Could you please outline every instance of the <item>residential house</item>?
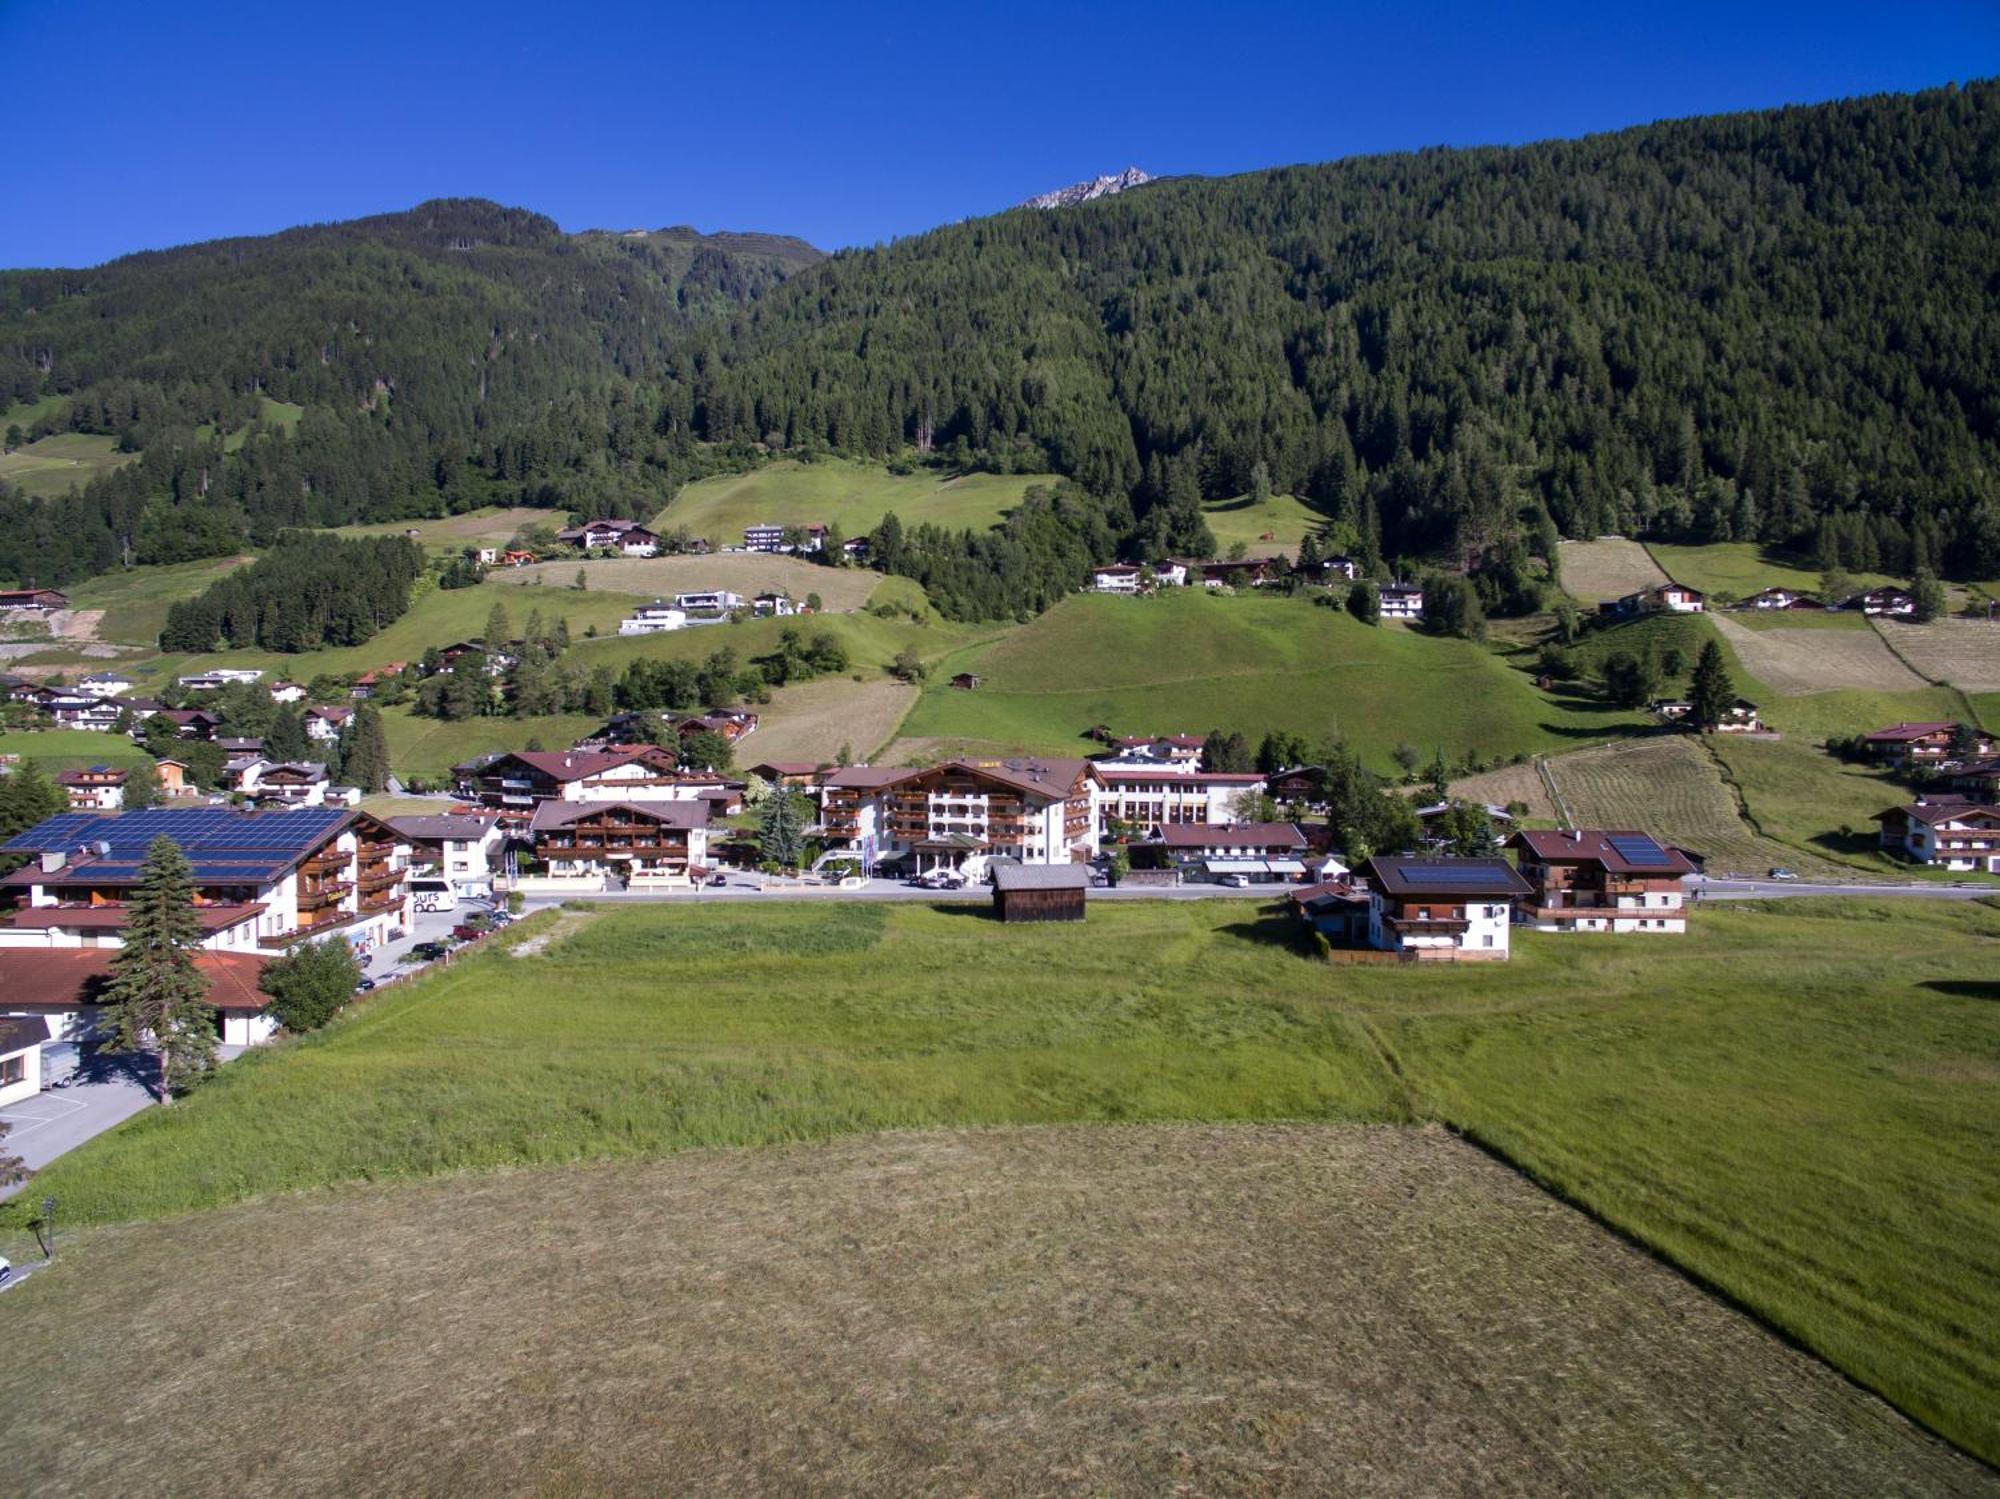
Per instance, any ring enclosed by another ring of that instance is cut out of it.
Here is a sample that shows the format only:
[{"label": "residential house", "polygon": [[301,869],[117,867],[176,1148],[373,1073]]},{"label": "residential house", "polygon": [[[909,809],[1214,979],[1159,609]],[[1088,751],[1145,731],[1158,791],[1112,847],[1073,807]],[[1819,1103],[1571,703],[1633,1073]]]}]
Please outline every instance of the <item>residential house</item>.
[{"label": "residential house", "polygon": [[175,798],[198,795],[199,791],[190,778],[190,767],[186,761],[170,758],[162,758],[155,761],[155,771],[162,795],[166,798]]},{"label": "residential house", "polygon": [[263,767],[252,790],[259,805],[292,806],[321,806],[327,801],[330,779],[324,762],[306,762],[260,763]]},{"label": "residential house", "polygon": [[452,768],[460,798],[520,820],[543,802],[552,800],[570,803],[619,800],[670,800],[685,794],[673,751],[646,744],[601,751],[505,752]]},{"label": "residential house", "polygon": [[1954,748],[1958,740],[1959,725],[1951,722],[1930,721],[1926,722],[1906,722],[1869,732],[1861,737],[1861,748],[1868,757],[1895,766],[1935,765],[1961,758],[1974,759],[1991,755],[1994,749],[1993,740],[1985,734],[1975,731],[1966,754],[1961,756]]},{"label": "residential house", "polygon": [[[1416,808],[1416,813],[1422,832],[1421,836],[1425,847],[1438,847],[1450,840],[1445,830],[1445,821],[1453,810],[1464,803],[1456,799],[1448,800]],[[1496,836],[1503,836],[1515,820],[1505,807],[1490,803],[1474,803],[1486,817]]]},{"label": "residential house", "polygon": [[262,755],[265,749],[265,741],[259,737],[235,737],[218,735],[212,741],[229,756]]},{"label": "residential house", "polygon": [[202,691],[217,690],[230,685],[258,682],[266,674],[260,669],[218,668],[197,674],[178,678],[178,684],[184,689],[190,691]]},{"label": "residential house", "polygon": [[1910,592],[1899,587],[1888,586],[1871,590],[1858,595],[1849,601],[1847,607],[1871,616],[1900,617],[1914,616],[1916,609],[1916,600]]},{"label": "residential house", "polygon": [[[823,549],[827,534],[827,526],[818,523],[796,527],[765,523],[745,527],[744,544],[748,551],[764,553],[816,553]],[[785,539],[788,531],[796,532],[800,539],[796,547]]]},{"label": "residential house", "polygon": [[558,533],[558,540],[586,551],[613,550],[627,557],[653,557],[658,553],[659,537],[639,523],[627,520],[600,519]]},{"label": "residential house", "polygon": [[536,564],[540,560],[535,552],[525,550],[514,549],[503,552],[500,557],[500,565],[513,568]]},{"label": "residential house", "polygon": [[1025,865],[1063,864],[1094,857],[1099,847],[1096,804],[1103,783],[1095,765],[1088,760],[1023,758],[959,760],[932,767],[846,768],[827,775],[822,791],[821,822],[828,845],[857,854],[866,872],[883,862],[907,863],[917,870],[966,867],[978,872],[994,856],[1010,857]]},{"label": "residential house", "polygon": [[1741,602],[1740,608],[1764,611],[1819,607],[1817,599],[1813,595],[1782,587],[1771,587],[1762,590]]},{"label": "residential house", "polygon": [[[41,949],[0,948],[0,986],[9,1009],[18,1013],[0,1025],[26,1020],[44,1039],[82,1037],[102,1023],[111,976],[111,952],[101,949],[54,947]],[[253,953],[204,951],[194,955],[195,968],[205,983],[204,1002],[215,1011],[216,1038],[223,1045],[246,1046],[268,1042],[281,1027],[270,1011],[271,999],[258,986],[267,958]],[[18,1041],[29,1040],[35,1032],[22,1025],[12,1032]],[[0,1059],[0,1076],[4,1076],[4,1059]]]},{"label": "residential house", "polygon": [[479,547],[470,549],[472,560],[479,565],[489,567],[496,564],[500,560],[501,552],[498,547]]},{"label": "residential house", "polygon": [[2000,807],[1951,795],[1924,799],[1877,814],[1880,847],[1901,852],[1913,862],[1958,871],[2000,872]]},{"label": "residential house", "polygon": [[0,946],[117,945],[127,921],[125,902],[139,882],[140,869],[153,840],[164,833],[178,843],[192,865],[196,911],[209,949],[274,951],[295,940],[338,934],[359,950],[373,948],[411,920],[406,879],[409,849],[385,823],[369,814],[321,806],[257,813],[216,806],[117,813],[64,812],[14,837],[0,852],[31,855],[33,862],[0,879],[0,888],[25,894],[27,902],[0,931]]},{"label": "residential house", "polygon": [[1355,947],[1367,945],[1369,937],[1369,918],[1371,899],[1368,891],[1342,877],[1317,883],[1289,892],[1288,899],[1296,916],[1310,928],[1336,946]]},{"label": "residential house", "polygon": [[678,733],[683,737],[705,732],[714,732],[733,745],[755,732],[760,722],[760,715],[751,710],[715,710],[681,719],[675,726]]},{"label": "residential house", "polygon": [[77,685],[82,690],[102,698],[119,697],[130,691],[137,685],[134,679],[119,671],[114,670],[89,674],[81,678]]},{"label": "residential house", "polygon": [[1295,803],[1309,806],[1317,804],[1321,799],[1325,774],[1324,766],[1311,765],[1285,769],[1268,777],[1265,788],[1272,797],[1281,803]]},{"label": "residential house", "polygon": [[1101,768],[1169,768],[1190,772],[1200,769],[1205,740],[1202,736],[1175,734],[1162,736],[1121,736],[1111,739],[1112,753],[1097,760]]},{"label": "residential house", "polygon": [[111,732],[126,718],[130,705],[78,689],[44,687],[37,690],[32,701],[52,718],[58,727],[96,732]]},{"label": "residential house", "polygon": [[1973,800],[2000,805],[2000,758],[1988,757],[1969,761],[1957,768],[1952,774],[1951,789]]},{"label": "residential house", "polygon": [[687,623],[687,613],[683,610],[656,600],[651,603],[641,606],[619,623],[619,634],[629,636],[648,635],[674,631],[684,628]]},{"label": "residential house", "polygon": [[1235,587],[1260,587],[1278,581],[1280,575],[1276,565],[1271,559],[1240,559],[1203,562],[1199,564],[1199,575],[1203,586],[1210,588]]},{"label": "residential house", "polygon": [[1094,568],[1092,576],[1092,590],[1099,593],[1134,594],[1139,593],[1142,569],[1137,566],[1128,564],[1111,564]]},{"label": "residential house", "polygon": [[746,773],[777,787],[803,789],[815,787],[822,778],[840,768],[829,762],[789,762],[762,762],[748,768]]},{"label": "residential house", "polygon": [[305,731],[310,739],[324,743],[331,743],[337,740],[342,730],[352,717],[354,710],[347,707],[317,706],[306,710],[303,716]]},{"label": "residential house", "polygon": [[1149,831],[1175,825],[1221,825],[1235,820],[1234,802],[1246,792],[1257,793],[1266,790],[1265,777],[1255,773],[1204,773],[1177,765],[1130,766],[1099,760],[1093,762],[1104,785],[1098,800],[1100,830],[1107,830],[1114,820]]},{"label": "residential house", "polygon": [[451,814],[398,816],[385,821],[411,849],[411,875],[446,879],[458,899],[492,895],[494,868],[503,847],[503,825],[497,816]]},{"label": "residential house", "polygon": [[1528,883],[1504,858],[1452,858],[1401,855],[1371,857],[1364,869],[1370,900],[1366,942],[1372,947],[1415,961],[1507,959],[1510,925],[1514,903],[1531,892]]},{"label": "residential house", "polygon": [[776,617],[791,617],[800,612],[798,607],[788,595],[772,592],[756,595],[751,602],[752,615],[757,618]]},{"label": "residential house", "polygon": [[307,694],[307,688],[299,683],[281,680],[270,683],[269,692],[273,704],[288,705],[303,701]]},{"label": "residential house", "polygon": [[705,867],[709,803],[698,798],[679,801],[546,801],[537,806],[529,829],[535,857],[543,872],[518,878],[515,889],[602,889],[613,879],[632,889],[691,883]]},{"label": "residential house", "polygon": [[1308,849],[1308,839],[1295,823],[1226,822],[1166,824],[1159,828],[1157,843],[1164,848],[1168,861],[1186,877],[1220,880],[1239,875],[1255,883],[1278,883],[1295,881],[1307,873],[1303,858]]},{"label": "residential house", "polygon": [[1629,593],[1616,600],[1610,612],[1622,616],[1632,616],[1648,613],[1700,613],[1705,611],[1705,594],[1684,585],[1668,582]]},{"label": "residential house", "polygon": [[1394,583],[1380,587],[1377,591],[1381,617],[1385,619],[1421,620],[1424,610],[1424,598],[1422,588],[1412,585]]},{"label": "residential house", "polygon": [[845,541],[842,548],[845,558],[856,563],[865,563],[870,555],[871,541],[866,537],[857,537]]},{"label": "residential house", "polygon": [[99,765],[86,769],[61,771],[54,779],[66,794],[70,808],[79,811],[117,811],[124,805],[128,774],[127,770]]},{"label": "residential house", "polygon": [[386,682],[401,676],[408,666],[406,662],[394,662],[385,666],[365,671],[356,678],[350,688],[350,697],[356,700],[368,700],[374,697],[379,686]]},{"label": "residential house", "polygon": [[1760,733],[1764,731],[1759,708],[1753,702],[1740,696],[1734,698],[1714,728],[1716,733]]},{"label": "residential house", "polygon": [[151,717],[164,718],[173,725],[178,738],[198,740],[212,740],[223,721],[219,716],[203,710],[167,710]]},{"label": "residential house", "polygon": [[0,590],[0,610],[19,610],[40,613],[54,612],[68,609],[70,605],[67,596],[54,589],[25,588]]},{"label": "residential house", "polygon": [[714,617],[729,614],[745,606],[743,595],[725,589],[679,593],[675,597],[673,606],[688,615]]},{"label": "residential house", "polygon": [[1637,831],[1561,830],[1521,830],[1507,841],[1517,852],[1518,870],[1531,888],[1523,907],[1531,924],[1544,931],[1627,933],[1681,933],[1686,931],[1686,905],[1683,882],[1697,871],[1687,855]]}]

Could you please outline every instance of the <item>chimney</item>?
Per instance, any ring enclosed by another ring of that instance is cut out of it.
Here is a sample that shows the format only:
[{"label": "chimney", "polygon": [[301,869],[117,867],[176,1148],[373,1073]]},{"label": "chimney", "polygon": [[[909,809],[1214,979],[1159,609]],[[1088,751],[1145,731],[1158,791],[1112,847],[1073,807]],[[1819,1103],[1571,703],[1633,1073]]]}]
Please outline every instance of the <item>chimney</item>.
[{"label": "chimney", "polygon": [[67,862],[67,856],[62,850],[42,852],[39,863],[41,871],[45,873],[52,873],[63,869]]}]

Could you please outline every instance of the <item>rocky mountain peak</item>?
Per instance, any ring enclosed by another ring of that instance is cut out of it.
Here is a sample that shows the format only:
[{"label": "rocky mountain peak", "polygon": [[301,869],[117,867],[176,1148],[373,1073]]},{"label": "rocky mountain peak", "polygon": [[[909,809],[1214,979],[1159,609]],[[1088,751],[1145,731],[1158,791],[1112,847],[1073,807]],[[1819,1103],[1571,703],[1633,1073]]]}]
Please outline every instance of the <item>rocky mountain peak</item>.
[{"label": "rocky mountain peak", "polygon": [[1150,174],[1134,166],[1115,174],[1102,176],[1030,198],[1019,207],[1046,209],[1073,205],[1112,195],[1154,180]]}]

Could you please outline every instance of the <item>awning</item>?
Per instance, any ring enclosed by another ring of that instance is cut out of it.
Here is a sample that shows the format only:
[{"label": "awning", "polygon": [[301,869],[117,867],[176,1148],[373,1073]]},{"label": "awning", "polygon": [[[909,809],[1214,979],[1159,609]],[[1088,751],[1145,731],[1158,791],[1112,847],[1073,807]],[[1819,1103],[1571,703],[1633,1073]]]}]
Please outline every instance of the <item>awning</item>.
[{"label": "awning", "polygon": [[1296,875],[1306,873],[1305,863],[1295,859],[1272,859],[1264,861],[1268,872],[1275,874]]}]

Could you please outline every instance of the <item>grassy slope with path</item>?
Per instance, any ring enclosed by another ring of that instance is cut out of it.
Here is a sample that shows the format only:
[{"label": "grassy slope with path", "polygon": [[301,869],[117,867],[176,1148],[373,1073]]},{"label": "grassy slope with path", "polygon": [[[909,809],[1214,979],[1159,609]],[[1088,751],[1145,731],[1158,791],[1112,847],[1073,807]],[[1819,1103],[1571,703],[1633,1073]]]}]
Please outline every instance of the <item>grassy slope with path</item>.
[{"label": "grassy slope with path", "polygon": [[[904,736],[982,747],[1077,753],[1086,746],[1081,733],[1101,721],[1121,732],[1203,732],[1218,726],[1238,728],[1254,739],[1274,728],[1321,735],[1336,726],[1382,770],[1396,744],[1406,741],[1425,751],[1438,744],[1454,759],[1470,748],[1483,757],[1557,748],[1617,735],[1641,722],[1641,715],[1612,710],[1559,693],[1545,694],[1493,652],[1463,641],[1437,638],[1398,625],[1364,626],[1341,610],[1318,607],[1305,599],[1172,590],[1144,600],[1080,594],[995,642],[948,657],[903,727]],[[940,679],[963,670],[983,677],[977,691],[954,691]]]},{"label": "grassy slope with path", "polygon": [[2000,1377],[2000,1295],[1986,1250],[2000,1232],[2000,1201],[1986,1188],[1999,1139],[2000,1023],[1990,966],[2000,912],[1989,906],[1805,902],[1765,909],[1703,911],[1688,938],[1595,940],[1524,934],[1511,964],[1423,970],[1329,967],[1302,955],[1288,917],[1226,902],[1097,904],[1082,928],[1001,929],[973,908],[792,904],[635,909],[600,915],[537,959],[489,952],[375,1002],[325,1034],[246,1058],[181,1107],[144,1115],[56,1163],[39,1181],[79,1224],[152,1217],[341,1182],[658,1155],[696,1146],[773,1144],[865,1130],[985,1123],[1199,1119],[1439,1120],[1474,1135],[1631,1235],[1740,1299],[1865,1383],[1988,1456],[2000,1453],[1991,1389]]},{"label": "grassy slope with path", "polygon": [[807,463],[788,460],[771,463],[750,473],[711,478],[685,486],[652,522],[656,529],[683,527],[717,547],[742,545],[743,528],[755,524],[797,525],[838,524],[849,539],[870,532],[886,513],[893,511],[906,528],[927,522],[953,529],[985,529],[1000,520],[1030,485],[1055,483],[1053,476],[970,473],[954,478],[926,468],[907,475],[893,475],[883,466],[840,458]]}]

